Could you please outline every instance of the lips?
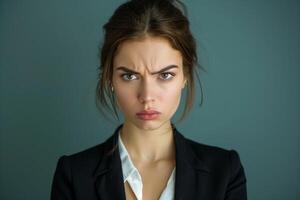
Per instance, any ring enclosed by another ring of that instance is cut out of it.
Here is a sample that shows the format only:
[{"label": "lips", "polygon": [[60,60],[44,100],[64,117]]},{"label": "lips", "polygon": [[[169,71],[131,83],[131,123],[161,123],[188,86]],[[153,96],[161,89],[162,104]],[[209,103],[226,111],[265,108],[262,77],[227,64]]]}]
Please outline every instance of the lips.
[{"label": "lips", "polygon": [[145,110],[136,114],[139,115],[149,115],[156,114],[160,114],[160,112],[153,110]]},{"label": "lips", "polygon": [[153,110],[146,110],[148,111],[143,111],[136,114],[137,115],[139,119],[144,120],[153,120],[157,118],[158,118],[158,117],[160,114],[160,112]]}]

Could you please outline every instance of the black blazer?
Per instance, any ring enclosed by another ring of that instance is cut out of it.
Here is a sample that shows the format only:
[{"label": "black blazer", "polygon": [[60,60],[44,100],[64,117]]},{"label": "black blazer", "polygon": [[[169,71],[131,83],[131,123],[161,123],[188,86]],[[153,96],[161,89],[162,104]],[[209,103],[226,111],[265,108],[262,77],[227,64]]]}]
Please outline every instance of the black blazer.
[{"label": "black blazer", "polygon": [[[246,179],[243,167],[238,154],[235,150],[227,150],[217,147],[201,144],[186,138],[173,126],[173,133],[176,149],[175,197],[175,200],[247,200],[246,187]],[[122,171],[121,162],[118,149],[118,132],[122,125],[120,125],[115,131],[105,142],[75,154],[67,156],[65,155],[60,157],[57,164],[52,183],[51,194],[51,200],[125,200],[125,195]]]}]

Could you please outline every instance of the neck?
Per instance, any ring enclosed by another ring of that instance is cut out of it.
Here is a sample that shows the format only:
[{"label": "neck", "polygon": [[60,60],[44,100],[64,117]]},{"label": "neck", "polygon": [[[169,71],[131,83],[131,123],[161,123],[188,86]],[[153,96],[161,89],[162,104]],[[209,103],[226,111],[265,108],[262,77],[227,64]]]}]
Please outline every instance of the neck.
[{"label": "neck", "polygon": [[121,137],[124,144],[132,160],[133,160],[145,163],[151,163],[156,162],[162,160],[171,160],[175,159],[175,146],[173,136],[173,132],[172,127],[170,122],[164,124],[160,127],[156,129],[149,130],[141,129],[130,123],[125,122],[121,130]]}]

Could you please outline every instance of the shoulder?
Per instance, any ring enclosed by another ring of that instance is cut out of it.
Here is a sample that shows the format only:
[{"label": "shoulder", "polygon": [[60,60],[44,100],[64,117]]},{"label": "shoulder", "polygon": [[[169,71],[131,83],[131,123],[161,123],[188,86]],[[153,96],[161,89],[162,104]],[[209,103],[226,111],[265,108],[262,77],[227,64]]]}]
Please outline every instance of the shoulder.
[{"label": "shoulder", "polygon": [[76,170],[81,171],[85,171],[90,170],[91,174],[92,173],[93,167],[97,165],[101,160],[103,157],[104,152],[105,148],[105,141],[101,143],[93,146],[82,150],[72,154],[66,155],[62,155],[58,158],[57,167],[57,168],[66,169],[72,170],[72,171]]},{"label": "shoulder", "polygon": [[185,138],[186,143],[189,148],[190,148],[197,158],[203,162],[209,169],[215,172],[223,172],[227,174],[235,174],[239,172],[240,171],[244,171],[243,168],[238,151],[234,149],[227,149],[220,147],[215,146],[201,143],[193,140],[191,139]]},{"label": "shoulder", "polygon": [[221,147],[205,144],[201,143],[191,139],[185,138],[187,145],[199,156],[206,160],[217,159],[221,159],[225,157],[232,156],[237,156],[238,154],[238,152],[236,150],[232,149],[226,149]]},{"label": "shoulder", "polygon": [[201,164],[205,165],[211,175],[216,182],[220,183],[220,179],[221,181],[226,184],[226,196],[230,199],[247,199],[247,194],[246,183],[247,181],[245,171],[240,159],[239,154],[236,150],[232,149],[229,150],[224,148],[203,144],[189,139],[185,139],[188,147],[189,147],[199,160],[201,160]]},{"label": "shoulder", "polygon": [[63,155],[59,157],[56,166],[52,183],[51,195],[51,199],[57,199],[62,196],[68,199],[75,199],[74,194],[74,188],[80,188],[80,191],[92,194],[91,188],[93,188],[93,183],[95,171],[104,157],[103,153],[105,149],[105,142],[96,145],[91,147],[70,155]]},{"label": "shoulder", "polygon": [[107,161],[110,156],[113,155],[117,155],[113,152],[115,152],[117,145],[117,139],[118,131],[121,126],[120,126],[115,130],[114,134],[110,135],[106,140],[98,144],[69,155],[63,155],[58,158],[57,166],[57,170],[61,169],[66,170],[68,170],[78,174],[87,173],[94,173],[95,169],[104,161]]}]

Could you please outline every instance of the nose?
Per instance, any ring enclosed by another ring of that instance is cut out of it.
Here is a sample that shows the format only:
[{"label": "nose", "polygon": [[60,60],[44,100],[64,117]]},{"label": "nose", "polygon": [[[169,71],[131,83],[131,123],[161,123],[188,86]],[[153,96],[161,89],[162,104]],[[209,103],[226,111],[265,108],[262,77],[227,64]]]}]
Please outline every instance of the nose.
[{"label": "nose", "polygon": [[[153,103],[155,99],[154,95],[155,91],[154,91],[155,89],[154,84],[149,81],[151,80],[148,80],[144,79],[141,83],[139,87],[138,98],[141,103],[146,105]],[[150,106],[152,105],[148,105]]]}]

